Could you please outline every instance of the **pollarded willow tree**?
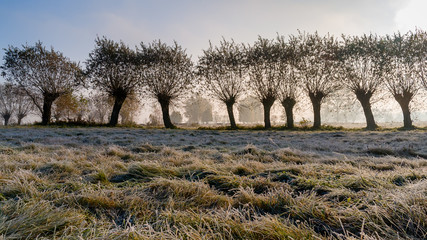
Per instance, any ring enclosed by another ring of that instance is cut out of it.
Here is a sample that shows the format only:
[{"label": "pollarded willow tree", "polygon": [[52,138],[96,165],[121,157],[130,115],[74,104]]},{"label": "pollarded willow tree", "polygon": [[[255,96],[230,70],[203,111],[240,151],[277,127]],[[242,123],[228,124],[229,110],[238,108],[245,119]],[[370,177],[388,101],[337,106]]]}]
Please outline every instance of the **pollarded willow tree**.
[{"label": "pollarded willow tree", "polygon": [[381,40],[385,42],[385,52],[384,56],[387,58],[385,76],[385,82],[389,91],[397,102],[398,102],[402,110],[405,130],[413,128],[411,113],[410,104],[420,88],[420,82],[421,78],[418,72],[418,57],[426,53],[417,48],[417,33],[409,32],[405,34],[397,33],[393,35],[388,35]]},{"label": "pollarded willow tree", "polygon": [[203,51],[203,56],[199,57],[198,69],[198,73],[204,79],[207,90],[211,92],[215,97],[226,105],[230,123],[230,126],[233,130],[237,128],[233,110],[234,104],[238,101],[240,96],[245,92],[245,75],[244,56],[242,46],[235,43],[233,40],[227,41],[223,38],[219,46],[213,47],[211,43],[209,48]]},{"label": "pollarded willow tree", "polygon": [[169,46],[159,40],[146,45],[141,42],[141,49],[138,50],[138,53],[141,65],[145,66],[142,76],[142,81],[147,92],[160,103],[162,111],[163,121],[166,128],[175,128],[170,118],[169,109],[171,102],[175,100],[190,90],[194,83],[193,64],[190,58],[182,47],[175,42],[173,46]]},{"label": "pollarded willow tree", "polygon": [[34,105],[30,97],[26,94],[25,90],[18,86],[19,87],[15,87],[14,93],[16,98],[16,112],[17,124],[20,125],[22,124],[22,120],[30,114],[34,109]]},{"label": "pollarded willow tree", "polygon": [[262,103],[264,110],[264,127],[267,129],[271,128],[270,111],[272,106],[279,96],[278,90],[283,83],[283,79],[280,74],[283,65],[280,59],[280,49],[278,44],[271,40],[259,37],[253,46],[246,46],[246,63],[248,68],[249,78],[249,85],[258,99]]},{"label": "pollarded willow tree", "polygon": [[45,125],[49,123],[51,119],[52,104],[57,98],[69,92],[81,83],[82,72],[78,65],[67,58],[60,52],[56,51],[52,48],[47,50],[40,41],[33,46],[24,45],[22,49],[10,46],[5,52],[4,58],[3,73],[7,80],[20,86],[32,100],[41,113],[42,117],[42,124]]},{"label": "pollarded willow tree", "polygon": [[298,42],[298,58],[297,65],[300,72],[299,77],[312,103],[314,118],[313,128],[321,128],[321,105],[325,98],[340,88],[338,77],[339,63],[338,58],[339,42],[331,35],[320,36],[317,32],[313,34],[301,33],[295,38]]},{"label": "pollarded willow tree", "polygon": [[114,99],[114,103],[110,118],[109,125],[114,126],[118,124],[119,114],[123,104],[128,96],[138,91],[141,83],[141,71],[142,65],[139,64],[136,51],[131,49],[122,42],[118,43],[104,37],[95,39],[95,49],[89,54],[89,58],[86,62],[87,68],[87,74],[93,86],[102,92],[107,93],[110,97]]},{"label": "pollarded willow tree", "polygon": [[358,37],[349,37],[343,36],[343,41],[344,45],[342,46],[341,63],[342,68],[341,70],[340,79],[343,85],[356,95],[357,100],[360,102],[363,109],[366,120],[366,129],[373,130],[378,127],[375,121],[371,106],[371,99],[379,89],[383,82],[383,77],[385,65],[385,59],[382,53],[384,49],[384,46],[377,35],[371,34]]},{"label": "pollarded willow tree", "polygon": [[283,81],[278,90],[278,97],[281,104],[284,107],[287,121],[286,124],[287,128],[294,128],[294,117],[293,110],[298,100],[298,98],[301,92],[300,89],[300,82],[298,78],[299,72],[297,68],[298,50],[297,52],[298,41],[293,37],[286,41],[284,36],[278,36],[277,41],[278,46],[280,50],[280,57],[281,65],[279,73],[279,76]]},{"label": "pollarded willow tree", "polygon": [[0,115],[3,119],[4,121],[4,125],[7,126],[12,115],[16,109],[16,101],[17,99],[15,95],[15,86],[9,83],[4,83],[6,84],[0,84]]}]

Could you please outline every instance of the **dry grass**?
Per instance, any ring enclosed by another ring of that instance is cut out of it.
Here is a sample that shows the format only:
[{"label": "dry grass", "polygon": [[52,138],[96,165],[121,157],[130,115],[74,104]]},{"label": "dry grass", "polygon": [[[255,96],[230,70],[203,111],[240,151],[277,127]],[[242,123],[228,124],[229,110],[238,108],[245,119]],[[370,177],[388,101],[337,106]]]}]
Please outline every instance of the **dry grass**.
[{"label": "dry grass", "polygon": [[[0,239],[399,239],[427,239],[427,160],[416,156],[395,153],[381,149],[361,149],[359,154],[331,154],[292,148],[260,149],[255,144],[237,149],[224,147],[218,149],[212,148],[174,147],[160,146],[153,142],[137,145],[117,145],[107,144],[100,146],[78,144],[58,145],[23,143],[0,147],[0,235]],[[182,131],[174,133],[178,138],[188,132]],[[348,153],[354,153],[355,149],[348,149]]]}]

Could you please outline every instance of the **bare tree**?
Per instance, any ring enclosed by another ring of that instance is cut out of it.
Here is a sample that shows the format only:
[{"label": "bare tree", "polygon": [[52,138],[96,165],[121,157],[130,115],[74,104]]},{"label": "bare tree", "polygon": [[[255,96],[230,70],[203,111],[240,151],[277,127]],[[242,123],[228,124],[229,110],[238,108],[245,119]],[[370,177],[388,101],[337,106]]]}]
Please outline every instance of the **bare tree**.
[{"label": "bare tree", "polygon": [[18,84],[28,95],[42,114],[42,124],[45,125],[49,123],[51,118],[51,111],[53,102],[60,96],[69,92],[79,84],[81,75],[81,71],[78,65],[67,58],[60,52],[56,51],[52,48],[49,50],[44,47],[40,41],[33,46],[24,45],[22,49],[10,46],[5,52],[4,58],[5,62],[2,67],[3,73],[8,81]]},{"label": "bare tree", "polygon": [[280,60],[281,68],[280,66],[279,76],[283,81],[278,90],[278,97],[281,104],[284,107],[287,120],[286,125],[289,129],[294,127],[294,119],[293,110],[299,96],[301,92],[300,89],[300,82],[298,76],[299,72],[297,68],[298,50],[298,42],[296,38],[292,36],[287,42],[283,36],[278,36],[278,46],[280,50]]},{"label": "bare tree", "polygon": [[23,89],[19,86],[15,88],[16,106],[16,110],[17,124],[20,125],[22,124],[22,120],[31,113],[34,109],[34,105],[31,99],[27,94],[24,89]]},{"label": "bare tree", "polygon": [[129,95],[137,91],[140,85],[141,66],[138,62],[136,51],[132,50],[122,42],[118,43],[108,39],[106,37],[100,38],[98,37],[95,41],[95,49],[89,54],[89,58],[86,63],[87,65],[87,73],[92,84],[102,92],[104,92],[114,99],[114,103],[109,123],[112,127],[118,124],[119,114],[123,104]]},{"label": "bare tree", "polygon": [[205,122],[205,123],[213,120],[212,108],[213,108],[211,103],[206,99],[199,95],[196,96],[191,98],[190,98],[186,101],[184,105],[185,115],[188,119],[188,123],[200,123]]},{"label": "bare tree", "polygon": [[173,46],[169,46],[159,40],[147,45],[141,42],[141,48],[138,52],[140,57],[140,63],[146,67],[143,73],[143,82],[147,92],[159,102],[162,110],[163,121],[166,128],[175,128],[170,119],[169,108],[170,104],[189,90],[193,83],[193,64],[190,58],[176,41]]},{"label": "bare tree", "polygon": [[366,129],[373,130],[378,127],[374,118],[371,107],[371,97],[377,92],[383,81],[383,77],[385,60],[381,51],[382,47],[381,47],[378,35],[369,34],[358,37],[349,37],[343,36],[343,42],[341,60],[341,80],[343,85],[356,95],[356,97],[362,106],[366,120]]},{"label": "bare tree", "polygon": [[245,90],[245,83],[244,79],[245,75],[244,64],[244,56],[242,46],[235,43],[233,40],[227,42],[224,38],[217,47],[213,47],[211,43],[209,49],[202,51],[204,52],[203,56],[199,58],[199,62],[198,67],[199,73],[205,81],[204,85],[215,97],[226,105],[231,128],[236,129],[237,127],[233,111],[233,107]]},{"label": "bare tree", "polygon": [[417,71],[417,55],[424,54],[417,48],[417,33],[409,32],[405,34],[397,33],[393,35],[387,35],[383,40],[386,44],[384,48],[386,52],[387,60],[386,64],[387,68],[385,78],[385,82],[389,91],[397,102],[398,102],[402,110],[405,130],[413,128],[411,116],[410,103],[419,90],[421,78]]},{"label": "bare tree", "polygon": [[89,98],[88,104],[89,112],[89,118],[103,125],[106,121],[106,119],[109,114],[109,109],[110,111],[114,103],[111,101],[109,101],[109,97],[106,93],[95,91],[94,90]]},{"label": "bare tree", "polygon": [[6,84],[0,84],[0,114],[4,121],[4,125],[7,126],[12,115],[16,109],[16,100],[14,87],[13,85],[9,83],[4,83]]},{"label": "bare tree", "polygon": [[280,73],[282,65],[280,59],[280,48],[273,41],[259,37],[253,46],[248,46],[246,49],[246,58],[249,75],[249,85],[254,92],[258,99],[263,104],[264,112],[264,125],[266,129],[271,128],[270,111],[272,106],[278,97],[278,90],[283,82]]},{"label": "bare tree", "polygon": [[263,113],[262,105],[258,100],[252,96],[247,96],[241,100],[237,108],[239,113],[239,120],[240,122],[251,123],[259,122],[263,120],[262,111]]},{"label": "bare tree", "polygon": [[303,82],[305,90],[308,94],[313,106],[314,118],[313,128],[319,128],[321,125],[321,105],[325,98],[339,88],[337,69],[339,69],[339,63],[337,60],[337,54],[339,47],[338,41],[334,37],[329,35],[323,36],[319,36],[317,32],[313,34],[301,33],[295,38],[299,42],[298,47],[299,56],[298,61],[298,68],[300,72],[299,76]]}]

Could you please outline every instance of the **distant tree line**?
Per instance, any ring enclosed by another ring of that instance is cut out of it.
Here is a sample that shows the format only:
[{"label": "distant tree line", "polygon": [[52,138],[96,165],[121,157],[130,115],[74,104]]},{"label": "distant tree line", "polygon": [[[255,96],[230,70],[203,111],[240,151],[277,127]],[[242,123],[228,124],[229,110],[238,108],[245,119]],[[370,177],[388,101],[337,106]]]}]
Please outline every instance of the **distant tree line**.
[{"label": "distant tree line", "polygon": [[[0,85],[0,113],[6,126],[14,114],[19,122],[35,109],[41,116],[42,124],[49,124],[52,119],[56,120],[105,122],[106,114],[110,115],[108,122],[111,126],[117,125],[120,117],[123,121],[131,121],[137,111],[140,97],[155,99],[160,106],[163,123],[166,128],[175,128],[174,122],[183,120],[177,111],[170,114],[171,104],[184,96],[189,96],[198,89],[223,103],[227,111],[231,129],[238,128],[234,114],[234,105],[240,102],[243,96],[253,96],[262,105],[265,129],[271,128],[270,111],[276,100],[282,105],[286,115],[286,127],[294,128],[294,107],[304,94],[310,99],[314,116],[313,128],[321,128],[321,105],[332,95],[343,89],[350,91],[361,105],[365,116],[367,129],[376,129],[377,125],[372,110],[372,98],[385,88],[401,107],[405,129],[413,128],[410,103],[423,87],[427,89],[427,32],[420,29],[403,34],[399,33],[381,36],[373,34],[358,36],[343,36],[339,38],[329,35],[301,32],[296,35],[279,36],[275,39],[258,38],[253,44],[241,44],[223,38],[217,47],[210,43],[195,64],[178,43],[168,45],[158,40],[148,44],[142,43],[133,49],[122,42],[116,42],[104,37],[95,39],[95,48],[90,52],[84,68],[52,48],[48,49],[39,41],[34,46],[8,47],[5,51],[1,72],[8,82]],[[195,113],[193,109],[203,109],[200,115],[188,114],[189,120],[196,122],[212,120],[212,111],[206,103],[187,104],[186,111]],[[88,97],[72,94],[83,88],[97,90]],[[243,103],[239,108],[245,109]]]}]

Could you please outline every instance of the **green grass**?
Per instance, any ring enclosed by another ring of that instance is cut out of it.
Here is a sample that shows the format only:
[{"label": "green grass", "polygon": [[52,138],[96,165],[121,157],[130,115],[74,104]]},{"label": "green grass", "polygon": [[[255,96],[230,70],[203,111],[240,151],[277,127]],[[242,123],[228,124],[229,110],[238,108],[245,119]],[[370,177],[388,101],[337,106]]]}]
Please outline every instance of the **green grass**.
[{"label": "green grass", "polygon": [[252,145],[234,152],[221,152],[215,149],[184,151],[164,146],[145,144],[138,147],[96,146],[81,146],[77,147],[30,145],[19,147],[0,147],[0,235],[0,239],[399,239],[427,239],[427,160],[414,156],[397,154],[386,149],[369,149],[370,156],[348,156],[337,159],[290,149],[262,150]]}]

